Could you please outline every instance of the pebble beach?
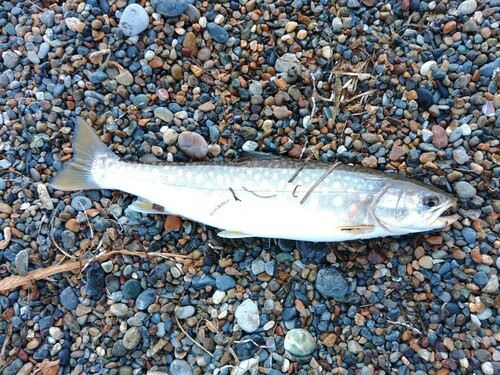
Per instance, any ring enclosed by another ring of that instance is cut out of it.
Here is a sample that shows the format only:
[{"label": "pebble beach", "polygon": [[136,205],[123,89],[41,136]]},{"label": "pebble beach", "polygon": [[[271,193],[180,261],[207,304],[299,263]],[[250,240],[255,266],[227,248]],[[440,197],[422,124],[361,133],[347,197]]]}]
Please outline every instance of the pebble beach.
[{"label": "pebble beach", "polygon": [[[39,374],[186,375],[219,374],[488,375],[500,374],[500,223],[500,0],[232,0],[10,0],[0,2],[0,375]],[[215,229],[174,216],[144,215],[127,208],[136,198],[118,191],[96,190],[68,193],[50,188],[50,180],[72,156],[71,138],[78,116],[90,123],[113,153],[130,162],[233,161],[245,152],[260,152],[296,159],[314,158],[327,163],[342,162],[409,176],[457,196],[459,220],[441,231],[342,243],[322,243],[254,238],[222,240]]]}]

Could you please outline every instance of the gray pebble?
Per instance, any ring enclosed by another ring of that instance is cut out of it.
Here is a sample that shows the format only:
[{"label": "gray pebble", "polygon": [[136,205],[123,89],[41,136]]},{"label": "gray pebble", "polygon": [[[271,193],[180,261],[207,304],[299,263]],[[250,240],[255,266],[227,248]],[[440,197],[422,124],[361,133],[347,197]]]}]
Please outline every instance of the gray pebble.
[{"label": "gray pebble", "polygon": [[232,288],[236,285],[236,281],[231,276],[227,275],[221,275],[216,278],[216,286],[219,290],[224,291],[228,290]]},{"label": "gray pebble", "polygon": [[40,59],[37,54],[36,52],[32,51],[28,51],[27,53],[27,57],[30,61],[30,62],[34,64],[38,64],[40,63]]},{"label": "gray pebble", "polygon": [[133,36],[137,35],[146,30],[149,24],[149,17],[145,9],[141,5],[137,4],[130,4],[124,10],[119,23],[119,28],[123,31],[124,35],[129,36]]},{"label": "gray pebble", "polygon": [[156,298],[157,295],[155,290],[153,289],[146,289],[140,294],[139,295],[136,300],[136,306],[138,310],[146,310],[149,306],[155,302]]},{"label": "gray pebble", "polygon": [[309,331],[301,328],[297,328],[289,331],[286,335],[284,341],[284,346],[285,350],[294,355],[299,356],[306,356],[312,353],[316,348],[316,343],[314,338]]},{"label": "gray pebble", "polygon": [[432,140],[433,134],[430,130],[426,129],[423,129],[422,132],[422,140],[427,143],[430,143]]},{"label": "gray pebble", "polygon": [[3,51],[2,56],[4,66],[10,69],[14,69],[18,66],[20,61],[20,57],[15,53],[12,51],[8,50],[4,52]]},{"label": "gray pebble", "polygon": [[192,375],[192,371],[191,367],[187,361],[180,359],[176,359],[174,360],[173,360],[170,366],[170,374],[181,375]]},{"label": "gray pebble", "polygon": [[477,8],[477,4],[476,0],[465,0],[458,6],[457,11],[462,14],[467,15],[474,13]]},{"label": "gray pebble", "polygon": [[470,158],[465,149],[466,148],[460,147],[454,150],[453,151],[453,159],[459,164],[465,164],[465,163],[469,162]]},{"label": "gray pebble", "polygon": [[16,358],[9,363],[8,363],[2,371],[2,375],[14,375],[18,374],[19,370],[23,367],[24,363],[20,358]]},{"label": "gray pebble", "polygon": [[41,13],[40,19],[46,26],[51,27],[54,25],[55,19],[55,12],[51,10]]},{"label": "gray pebble", "polygon": [[211,22],[207,24],[207,29],[210,35],[215,42],[220,43],[224,43],[228,41],[229,35],[227,31],[222,27],[212,22]]},{"label": "gray pebble", "polygon": [[43,42],[40,46],[38,52],[38,56],[40,60],[42,60],[46,58],[50,50],[50,44],[47,42]]},{"label": "gray pebble", "polygon": [[243,330],[249,333],[253,332],[257,330],[260,324],[260,320],[258,307],[256,303],[250,299],[246,299],[236,308],[235,313],[236,322],[238,323]]},{"label": "gray pebble", "polygon": [[257,259],[253,261],[251,267],[252,272],[254,275],[258,275],[261,273],[265,272],[265,263],[264,261],[260,259]]},{"label": "gray pebble", "polygon": [[453,130],[453,131],[450,135],[449,140],[452,144],[453,143],[461,138],[463,134],[463,131],[461,127],[457,127],[457,128]]},{"label": "gray pebble", "polygon": [[92,208],[92,202],[89,198],[82,196],[74,196],[71,201],[71,207],[77,211],[85,211],[91,208]]},{"label": "gray pebble", "polygon": [[349,340],[348,343],[348,348],[349,352],[356,355],[357,354],[363,351],[363,349],[362,347],[357,341],[353,340]]},{"label": "gray pebble", "polygon": [[140,343],[142,336],[140,332],[138,327],[130,327],[125,333],[123,337],[123,347],[126,349],[131,350],[133,349]]},{"label": "gray pebble", "polygon": [[126,304],[122,303],[118,303],[110,306],[110,312],[114,315],[118,317],[122,317],[128,314],[128,307]]},{"label": "gray pebble", "polygon": [[124,356],[127,352],[127,349],[124,347],[123,342],[122,340],[115,341],[112,347],[112,355],[116,357],[120,357]]},{"label": "gray pebble", "polygon": [[79,302],[78,300],[78,296],[76,294],[74,290],[71,286],[68,286],[61,292],[60,297],[60,301],[61,305],[69,311],[73,311],[77,306]]},{"label": "gray pebble", "polygon": [[138,280],[132,279],[131,280],[127,280],[123,285],[122,289],[123,297],[126,299],[133,299],[137,298],[140,294],[142,290],[142,289],[140,284]]},{"label": "gray pebble", "polygon": [[28,269],[29,259],[29,255],[27,250],[21,250],[16,256],[15,261],[16,269],[19,275],[24,275],[27,273]]},{"label": "gray pebble", "polygon": [[343,276],[336,268],[331,267],[319,270],[316,280],[316,289],[322,294],[328,297],[331,297],[335,299],[343,299],[347,294],[349,290],[349,286],[347,282]]},{"label": "gray pebble", "polygon": [[164,107],[158,107],[154,109],[154,116],[168,123],[170,123],[173,121],[174,117],[174,115],[168,108]]},{"label": "gray pebble", "polygon": [[463,199],[468,199],[473,198],[476,194],[477,192],[475,188],[469,183],[465,181],[458,181],[458,182],[454,184],[454,188],[458,196]]},{"label": "gray pebble", "polygon": [[62,243],[64,248],[67,250],[73,249],[74,246],[76,241],[76,237],[74,233],[69,230],[64,230],[61,235]]},{"label": "gray pebble", "polygon": [[151,0],[151,4],[156,11],[161,14],[167,17],[174,17],[178,16],[186,11],[188,4],[188,0]]},{"label": "gray pebble", "polygon": [[182,319],[186,319],[194,315],[195,313],[195,308],[192,306],[177,306],[174,311],[177,318]]}]

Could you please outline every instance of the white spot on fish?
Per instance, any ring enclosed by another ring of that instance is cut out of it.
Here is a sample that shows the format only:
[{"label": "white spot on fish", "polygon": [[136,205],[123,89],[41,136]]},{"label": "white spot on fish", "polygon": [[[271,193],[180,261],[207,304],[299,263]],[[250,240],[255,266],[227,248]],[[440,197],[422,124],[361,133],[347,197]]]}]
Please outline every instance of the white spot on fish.
[{"label": "white spot on fish", "polygon": [[342,207],[344,202],[343,201],[342,197],[338,195],[337,195],[332,199],[332,203],[333,207],[337,208],[341,208]]}]

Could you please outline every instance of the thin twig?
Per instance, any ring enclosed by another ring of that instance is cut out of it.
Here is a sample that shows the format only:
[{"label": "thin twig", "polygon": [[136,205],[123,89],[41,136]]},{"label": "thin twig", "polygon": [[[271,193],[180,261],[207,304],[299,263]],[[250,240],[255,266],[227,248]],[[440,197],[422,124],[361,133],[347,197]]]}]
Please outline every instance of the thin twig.
[{"label": "thin twig", "polygon": [[388,321],[390,324],[403,326],[411,330],[420,336],[424,335],[423,334],[421,331],[411,325],[411,324],[403,322],[394,321],[387,319],[387,323]]},{"label": "thin twig", "polygon": [[199,343],[194,339],[184,330],[179,321],[176,315],[175,317],[176,321],[179,328],[187,337],[193,341],[193,343],[212,357],[213,357],[213,354],[211,353],[206,349]]}]

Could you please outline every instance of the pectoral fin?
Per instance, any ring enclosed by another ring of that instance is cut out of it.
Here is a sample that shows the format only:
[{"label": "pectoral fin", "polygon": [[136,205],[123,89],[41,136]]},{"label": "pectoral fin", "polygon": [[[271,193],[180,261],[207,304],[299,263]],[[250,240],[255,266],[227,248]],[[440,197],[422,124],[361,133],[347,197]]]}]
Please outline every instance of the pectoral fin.
[{"label": "pectoral fin", "polygon": [[354,235],[355,234],[363,234],[372,232],[375,228],[373,225],[355,225],[351,226],[346,226],[338,227],[339,230],[344,232],[348,232]]},{"label": "pectoral fin", "polygon": [[142,198],[139,198],[131,204],[128,208],[134,211],[146,214],[168,214],[169,212],[165,210],[164,206],[159,205],[147,200]]},{"label": "pectoral fin", "polygon": [[218,233],[218,236],[224,238],[241,238],[256,237],[252,235],[247,233],[236,231],[225,230]]}]

